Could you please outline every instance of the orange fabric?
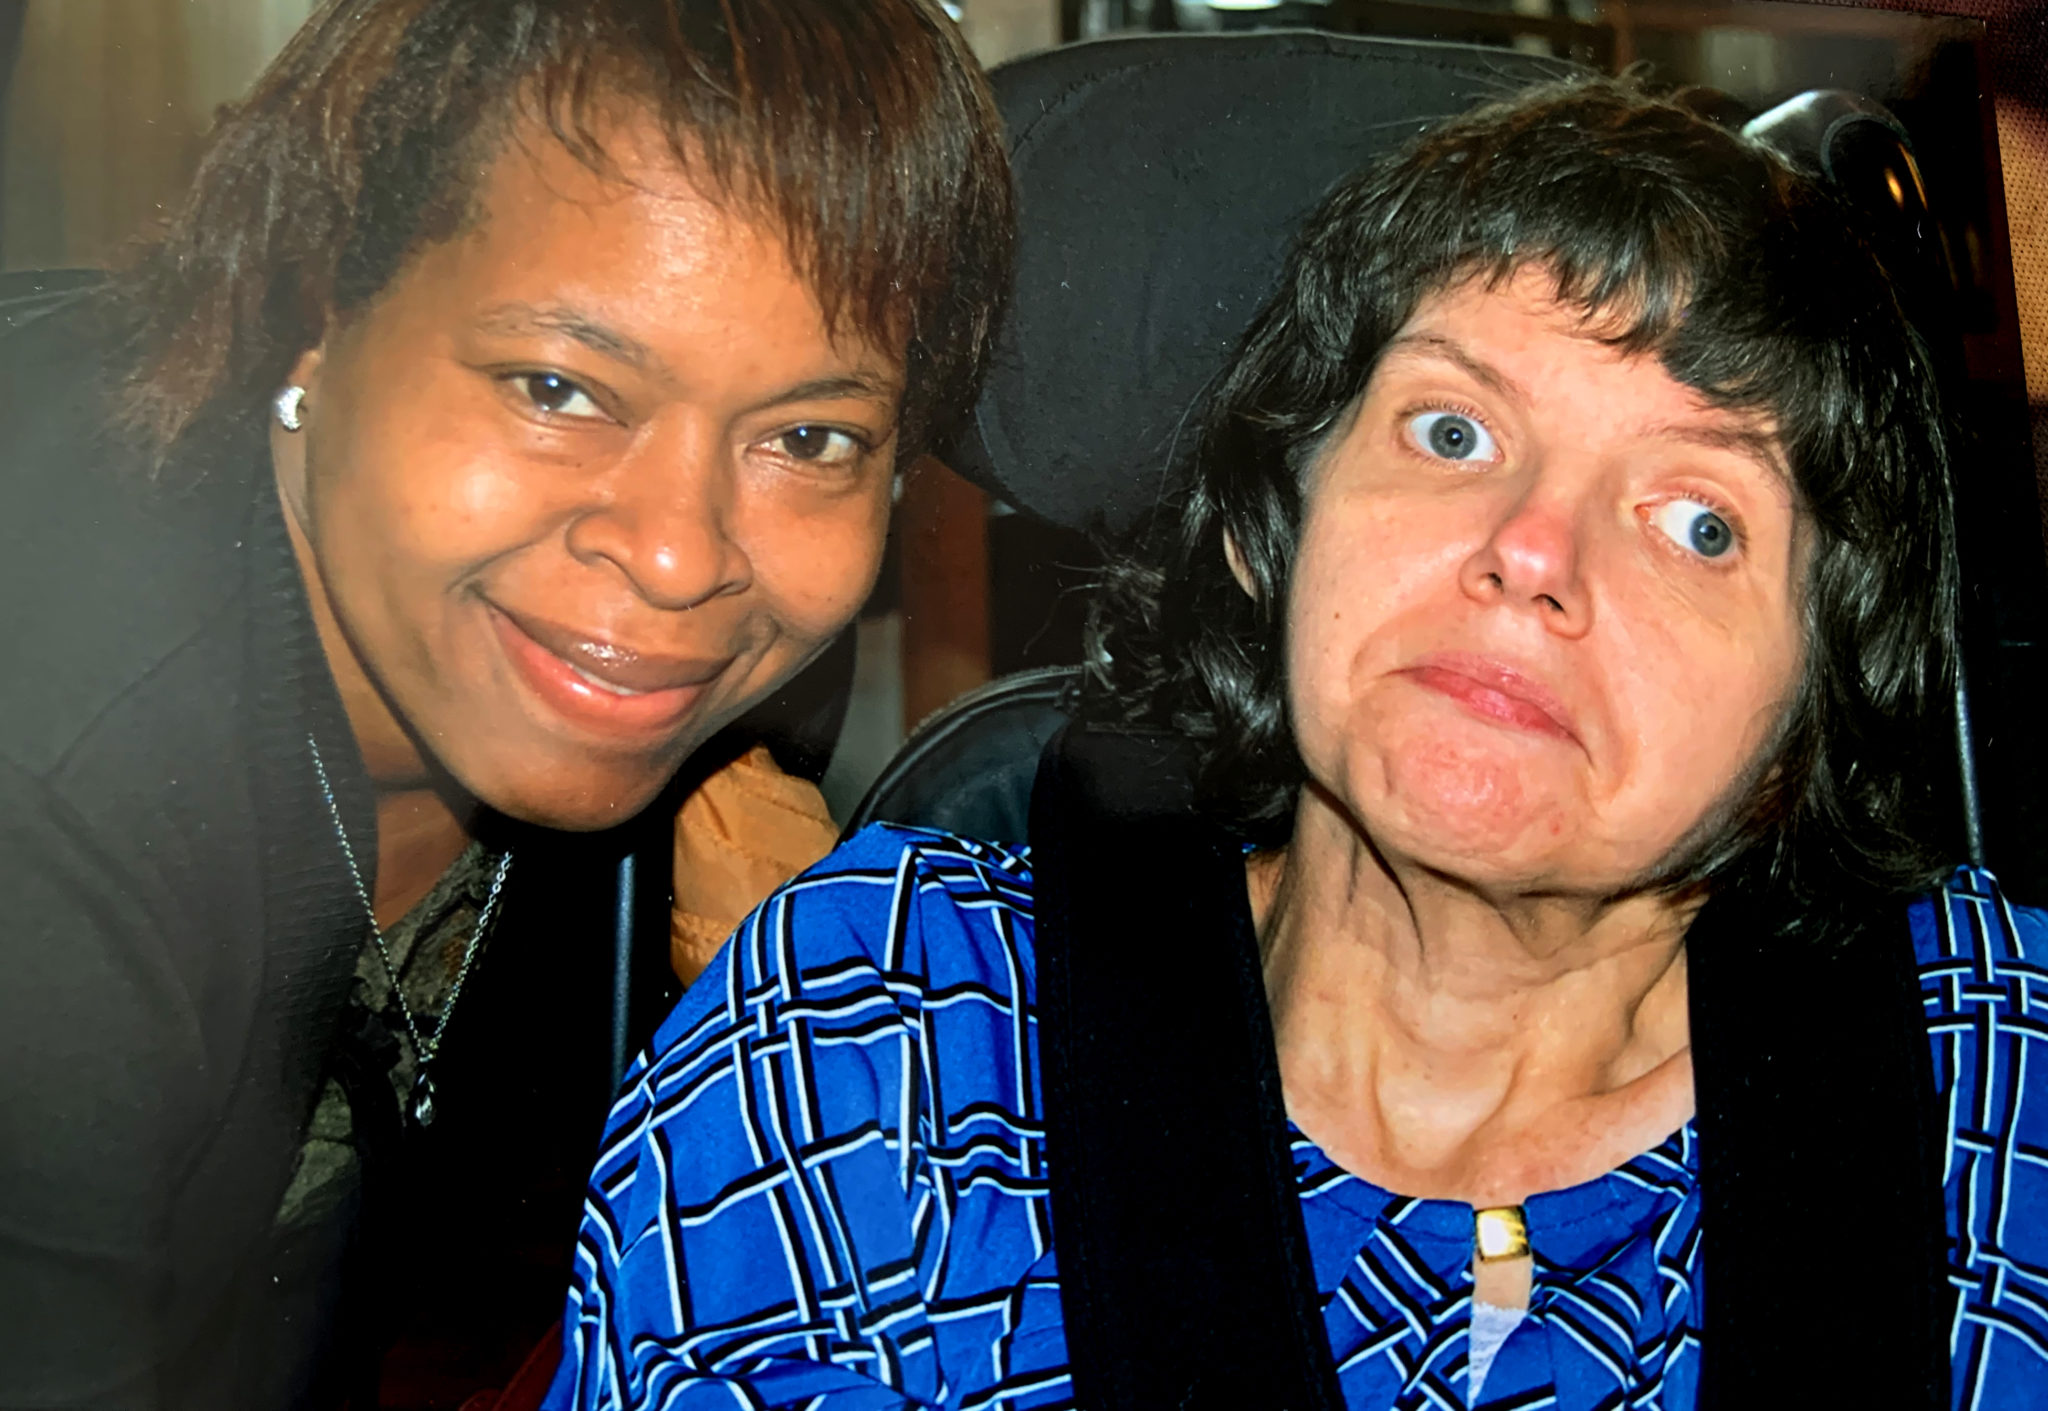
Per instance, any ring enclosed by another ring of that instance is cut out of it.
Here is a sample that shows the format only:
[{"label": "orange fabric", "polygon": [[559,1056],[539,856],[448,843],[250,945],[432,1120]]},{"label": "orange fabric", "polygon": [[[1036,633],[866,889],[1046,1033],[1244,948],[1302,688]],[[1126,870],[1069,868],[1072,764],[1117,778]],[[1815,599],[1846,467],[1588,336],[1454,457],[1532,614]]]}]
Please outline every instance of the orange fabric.
[{"label": "orange fabric", "polygon": [[828,854],[838,835],[822,795],[811,782],[782,773],[766,746],[758,746],[711,775],[685,802],[675,823],[674,902],[671,921],[671,962],[677,976],[688,986],[710,962],[735,926],[779,885]]}]

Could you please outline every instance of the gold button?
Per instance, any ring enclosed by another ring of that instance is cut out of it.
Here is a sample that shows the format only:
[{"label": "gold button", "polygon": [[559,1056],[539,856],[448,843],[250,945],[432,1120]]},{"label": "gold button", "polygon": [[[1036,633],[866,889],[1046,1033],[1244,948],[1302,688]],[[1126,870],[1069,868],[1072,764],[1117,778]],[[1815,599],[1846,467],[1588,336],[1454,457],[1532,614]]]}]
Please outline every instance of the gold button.
[{"label": "gold button", "polygon": [[1521,1206],[1507,1206],[1475,1210],[1475,1243],[1477,1257],[1482,1263],[1522,1258],[1530,1254],[1525,1215]]}]

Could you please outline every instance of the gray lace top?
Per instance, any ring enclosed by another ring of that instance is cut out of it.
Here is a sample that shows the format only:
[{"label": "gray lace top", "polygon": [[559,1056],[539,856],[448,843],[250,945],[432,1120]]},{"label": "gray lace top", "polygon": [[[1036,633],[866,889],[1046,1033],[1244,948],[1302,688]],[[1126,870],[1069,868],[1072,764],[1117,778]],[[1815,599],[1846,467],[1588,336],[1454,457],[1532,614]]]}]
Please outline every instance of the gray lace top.
[{"label": "gray lace top", "polygon": [[[423,1034],[431,1035],[454,983],[489,888],[498,857],[472,842],[422,900],[385,932],[385,941],[413,1015]],[[325,1082],[299,1153],[296,1171],[276,1214],[280,1234],[328,1228],[340,1207],[359,1200],[363,1168],[356,1138],[358,1120],[342,1078],[331,1073]],[[383,962],[366,929],[343,1027],[343,1043],[352,1046],[354,1056],[387,1073],[394,1108],[401,1111],[416,1078],[418,1058]]]}]

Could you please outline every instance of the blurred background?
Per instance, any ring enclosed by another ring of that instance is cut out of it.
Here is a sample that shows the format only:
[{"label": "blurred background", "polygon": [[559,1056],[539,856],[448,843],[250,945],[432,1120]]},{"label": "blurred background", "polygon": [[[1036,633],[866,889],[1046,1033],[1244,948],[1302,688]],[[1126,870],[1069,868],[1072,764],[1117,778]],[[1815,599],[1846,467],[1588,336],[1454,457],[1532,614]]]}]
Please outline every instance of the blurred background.
[{"label": "blurred background", "polygon": [[[1120,33],[1294,27],[1487,44],[1572,57],[1607,70],[1645,62],[1661,80],[1713,87],[1752,112],[1813,86],[1850,88],[1889,104],[1912,130],[1958,290],[1971,376],[2015,409],[2004,449],[2048,480],[2048,2],[1946,0],[1952,16],[1828,5],[1657,0],[965,0],[950,7],[986,64],[1052,45]],[[312,9],[314,0],[0,0],[0,269],[103,266],[162,215],[187,180],[213,114],[242,91]],[[1077,660],[1083,589],[1097,560],[1087,540],[1037,526],[928,462],[911,475],[886,576],[860,623],[857,687],[826,789],[841,817],[917,721],[982,681],[1025,667]]]}]

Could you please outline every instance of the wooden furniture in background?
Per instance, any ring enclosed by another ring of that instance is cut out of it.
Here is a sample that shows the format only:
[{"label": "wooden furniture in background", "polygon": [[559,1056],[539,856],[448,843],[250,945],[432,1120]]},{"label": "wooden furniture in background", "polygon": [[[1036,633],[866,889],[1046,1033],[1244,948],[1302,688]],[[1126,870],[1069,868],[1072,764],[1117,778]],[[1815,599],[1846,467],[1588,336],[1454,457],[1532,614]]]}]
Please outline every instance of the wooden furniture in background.
[{"label": "wooden furniture in background", "polygon": [[899,513],[904,727],[906,733],[933,711],[990,679],[989,560],[987,530],[988,497],[935,459],[926,456],[907,472]]}]

